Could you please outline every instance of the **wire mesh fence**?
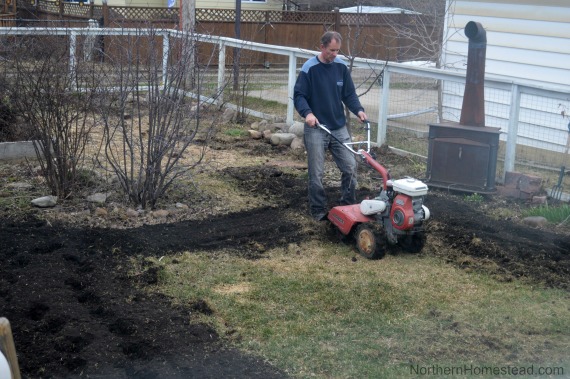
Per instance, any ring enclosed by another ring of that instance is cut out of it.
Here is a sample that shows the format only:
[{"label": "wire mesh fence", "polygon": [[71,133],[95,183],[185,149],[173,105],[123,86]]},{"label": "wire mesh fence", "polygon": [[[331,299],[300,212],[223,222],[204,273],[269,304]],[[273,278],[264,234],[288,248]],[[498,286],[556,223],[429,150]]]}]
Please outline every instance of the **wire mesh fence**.
[{"label": "wire mesh fence", "polygon": [[[570,189],[570,175],[561,176],[561,167],[570,168],[570,94],[557,89],[547,90],[531,87],[514,85],[507,82],[490,80],[485,87],[485,126],[499,129],[499,145],[497,149],[497,181],[502,181],[507,170],[541,177],[547,189],[562,179],[562,186]],[[387,89],[383,89],[385,76],[376,77],[378,70],[356,67],[352,74],[362,103],[371,121],[376,127],[385,119],[385,136],[378,135],[377,142],[384,142],[394,148],[427,158],[429,141],[429,124],[449,121],[459,123],[466,84],[455,79],[451,80],[438,79],[419,69],[412,73],[391,73]],[[289,102],[287,74],[285,70],[266,69],[256,72],[251,78],[257,89],[248,93],[261,99],[281,102],[284,106]],[[511,164],[508,149],[509,143],[514,145],[514,160]],[[303,59],[298,59],[298,65],[302,64]],[[295,113],[295,120],[301,120]],[[387,102],[382,96],[388,96]]]}]

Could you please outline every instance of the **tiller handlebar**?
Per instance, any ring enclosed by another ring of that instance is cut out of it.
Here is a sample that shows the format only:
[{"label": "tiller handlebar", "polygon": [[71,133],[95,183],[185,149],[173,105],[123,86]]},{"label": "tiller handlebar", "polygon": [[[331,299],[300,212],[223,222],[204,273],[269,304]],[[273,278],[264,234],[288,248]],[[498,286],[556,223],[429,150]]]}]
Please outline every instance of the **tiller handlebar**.
[{"label": "tiller handlebar", "polygon": [[[328,133],[334,139],[354,154],[362,158],[363,161],[365,162],[378,172],[382,177],[383,184],[383,189],[386,190],[387,188],[387,183],[390,178],[389,174],[386,168],[376,161],[370,154],[371,145],[370,138],[370,123],[367,119],[364,123],[364,128],[367,132],[367,141],[362,141],[350,142],[346,143],[339,140],[325,125],[319,123],[315,124],[321,129]],[[366,150],[362,149],[355,150],[352,146],[361,146],[366,144]]]}]

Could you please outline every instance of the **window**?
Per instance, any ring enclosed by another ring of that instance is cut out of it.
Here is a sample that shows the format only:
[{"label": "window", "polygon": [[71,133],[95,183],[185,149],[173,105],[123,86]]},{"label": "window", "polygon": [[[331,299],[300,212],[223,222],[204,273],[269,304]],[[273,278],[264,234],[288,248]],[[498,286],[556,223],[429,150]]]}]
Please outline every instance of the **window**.
[{"label": "window", "polygon": [[241,3],[251,2],[264,3],[267,1],[265,0],[240,0],[243,2]]}]

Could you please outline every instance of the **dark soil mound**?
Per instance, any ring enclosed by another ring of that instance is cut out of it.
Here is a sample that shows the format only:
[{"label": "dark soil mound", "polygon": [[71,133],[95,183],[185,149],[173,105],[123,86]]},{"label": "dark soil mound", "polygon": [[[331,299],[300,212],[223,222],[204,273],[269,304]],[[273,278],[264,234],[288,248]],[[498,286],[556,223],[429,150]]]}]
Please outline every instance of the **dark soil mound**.
[{"label": "dark soil mound", "polygon": [[[268,227],[272,224],[263,218],[274,219],[268,209],[206,221],[168,225],[146,226],[138,229],[118,230],[81,229],[32,221],[14,224],[7,220],[1,222],[0,310],[11,322],[23,377],[37,378],[41,377],[170,378],[206,378],[239,377],[276,378],[286,376],[254,357],[246,356],[232,349],[224,348],[215,331],[206,325],[191,322],[196,313],[212,313],[206,304],[200,301],[180,307],[173,306],[167,297],[146,294],[140,287],[157,283],[157,267],[147,266],[139,273],[128,273],[129,258],[140,254],[161,255],[185,250],[227,247],[254,258],[260,251],[248,249],[248,244],[262,235],[263,231],[251,229],[251,220],[257,220]],[[229,243],[230,235],[240,236]],[[284,235],[290,229],[283,224]],[[297,238],[292,235],[284,238]]]}]

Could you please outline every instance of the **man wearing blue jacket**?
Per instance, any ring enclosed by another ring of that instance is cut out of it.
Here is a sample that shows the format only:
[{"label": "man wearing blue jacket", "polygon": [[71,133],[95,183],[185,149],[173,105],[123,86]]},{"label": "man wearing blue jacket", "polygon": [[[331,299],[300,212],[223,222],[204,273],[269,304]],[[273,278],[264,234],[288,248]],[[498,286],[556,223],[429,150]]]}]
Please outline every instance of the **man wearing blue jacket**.
[{"label": "man wearing blue jacket", "polygon": [[317,124],[325,125],[337,139],[345,143],[351,141],[346,125],[346,119],[343,104],[362,121],[366,121],[367,117],[355,91],[355,86],[345,63],[337,56],[340,50],[342,38],[338,32],[327,32],[321,37],[320,54],[310,59],[303,65],[296,82],[294,89],[294,104],[297,111],[305,120],[304,133],[304,141],[308,159],[308,167],[309,181],[308,186],[309,208],[312,217],[317,220],[326,220],[328,211],[326,194],[322,182],[324,172],[325,154],[327,149],[331,151],[332,156],[341,173],[341,193],[340,205],[356,204],[356,161],[353,153],[337,141],[325,131],[319,128]]}]

